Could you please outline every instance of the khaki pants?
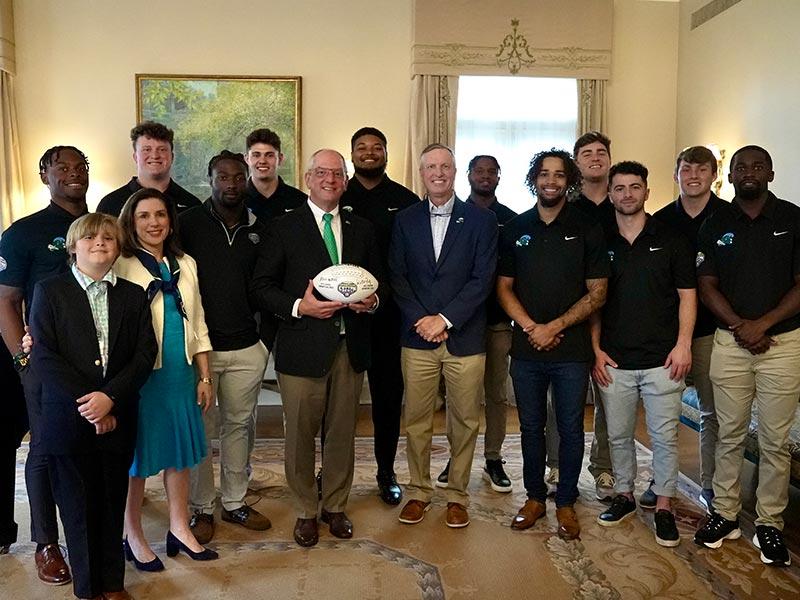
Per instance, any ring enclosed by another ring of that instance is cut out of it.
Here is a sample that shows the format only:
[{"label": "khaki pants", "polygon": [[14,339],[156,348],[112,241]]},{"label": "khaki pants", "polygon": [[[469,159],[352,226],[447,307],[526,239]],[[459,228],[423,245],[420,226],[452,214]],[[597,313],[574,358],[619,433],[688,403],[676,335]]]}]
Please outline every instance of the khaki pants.
[{"label": "khaki pants", "polygon": [[486,460],[496,460],[501,459],[501,452],[506,433],[507,382],[509,371],[509,354],[512,338],[511,327],[509,323],[501,323],[488,326],[486,332],[486,358],[484,376],[485,414],[486,426],[484,438],[485,449],[484,456]]},{"label": "khaki pants", "polygon": [[773,336],[777,343],[764,354],[754,355],[738,346],[730,332],[718,329],[715,334],[710,370],[719,429],[719,438],[716,451],[716,469],[713,479],[714,507],[725,519],[734,520],[741,509],[741,472],[745,439],[751,418],[751,408],[754,399],[758,410],[759,474],[756,509],[757,515],[756,524],[783,528],[782,514],[788,502],[788,488],[790,472],[790,457],[787,441],[800,395],[800,329]]},{"label": "khaki pants", "polygon": [[354,442],[358,403],[363,383],[363,373],[356,373],[351,366],[347,352],[346,344],[343,340],[339,345],[330,372],[320,378],[300,377],[277,373],[284,414],[285,444],[285,473],[287,482],[295,497],[299,518],[315,518],[318,513],[318,493],[315,478],[315,438],[324,424],[324,439],[322,469],[322,508],[330,512],[341,512],[345,510],[353,479],[354,463]]},{"label": "khaki pants", "polygon": [[715,466],[715,454],[719,428],[714,403],[713,388],[709,373],[712,349],[714,344],[714,336],[710,335],[694,339],[692,343],[692,364],[690,372],[687,378],[687,384],[695,386],[699,403],[700,419],[700,433],[699,437],[700,457],[701,485],[703,489],[711,489]]},{"label": "khaki pants", "polygon": [[405,421],[407,436],[407,457],[411,481],[406,488],[408,498],[429,502],[433,494],[433,488],[430,471],[430,455],[434,416],[438,393],[440,376],[444,377],[447,389],[448,439],[451,451],[451,460],[447,487],[445,493],[448,502],[456,502],[466,506],[468,502],[467,491],[477,435],[479,430],[480,400],[482,394],[485,363],[485,354],[465,356],[453,356],[447,351],[446,344],[442,343],[438,348],[431,350],[403,348],[401,358],[405,390]]}]

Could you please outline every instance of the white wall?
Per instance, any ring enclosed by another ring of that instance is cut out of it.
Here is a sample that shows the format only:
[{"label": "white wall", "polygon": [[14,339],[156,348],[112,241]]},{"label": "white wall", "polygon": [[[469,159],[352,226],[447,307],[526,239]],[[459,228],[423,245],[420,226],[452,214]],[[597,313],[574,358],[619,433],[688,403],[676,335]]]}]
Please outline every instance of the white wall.
[{"label": "white wall", "polygon": [[[691,31],[690,14],[705,4],[707,0],[683,0],[680,5],[680,42],[677,116],[677,148],[714,142],[728,151],[724,169],[727,175],[729,158],[736,149],[747,144],[762,145],[772,154],[776,176],[771,189],[780,197],[800,203],[800,170],[793,161],[800,135],[800,119],[797,115],[800,81],[797,61],[800,56],[800,37],[796,28],[800,22],[800,2],[792,0],[744,0]],[[727,179],[721,195],[729,199],[734,195]]]},{"label": "white wall", "polygon": [[349,156],[349,138],[358,127],[369,124],[381,128],[389,138],[390,176],[400,178],[406,138],[410,88],[409,59],[411,32],[411,3],[392,0],[350,0],[336,4],[323,0],[168,0],[15,0],[14,5],[18,68],[17,102],[21,135],[25,190],[29,211],[39,207],[49,196],[37,177],[37,162],[43,151],[54,144],[73,144],[87,152],[91,162],[90,208],[108,191],[119,186],[135,173],[128,134],[136,119],[134,73],[238,75],[299,75],[303,76],[302,146],[304,158],[320,147],[334,147]]},{"label": "white wall", "polygon": [[609,135],[612,140],[612,162],[623,160],[636,160],[646,165],[650,172],[649,180],[650,196],[646,209],[651,213],[674,199],[672,174],[674,169],[675,147],[679,3],[650,0],[616,0],[614,6],[614,33],[612,63],[612,79],[608,88],[609,116]]}]

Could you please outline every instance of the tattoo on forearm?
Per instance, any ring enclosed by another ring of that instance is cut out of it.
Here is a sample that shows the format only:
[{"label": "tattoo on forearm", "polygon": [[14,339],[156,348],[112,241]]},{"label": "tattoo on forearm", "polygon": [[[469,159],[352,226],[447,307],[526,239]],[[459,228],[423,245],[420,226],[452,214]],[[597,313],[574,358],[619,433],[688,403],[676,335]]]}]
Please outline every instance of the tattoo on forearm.
[{"label": "tattoo on forearm", "polygon": [[564,313],[561,317],[563,324],[563,330],[587,319],[592,313],[596,311],[605,303],[607,290],[607,279],[586,279],[587,293]]}]

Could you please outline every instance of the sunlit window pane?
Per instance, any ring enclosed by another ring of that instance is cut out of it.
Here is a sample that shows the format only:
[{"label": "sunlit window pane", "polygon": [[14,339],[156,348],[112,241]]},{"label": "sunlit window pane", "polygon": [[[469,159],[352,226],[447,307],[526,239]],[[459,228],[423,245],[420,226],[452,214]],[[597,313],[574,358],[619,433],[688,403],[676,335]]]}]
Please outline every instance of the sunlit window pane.
[{"label": "sunlit window pane", "polygon": [[497,191],[498,200],[519,213],[532,206],[533,200],[524,183],[530,159],[536,152],[553,147],[564,148],[571,152],[575,137],[577,113],[577,83],[575,79],[555,78],[461,76],[459,80],[459,88],[457,108],[456,163],[459,169],[456,185],[458,196],[464,199],[470,194],[466,174],[469,159],[478,154],[490,154],[497,158],[501,167],[501,181]]}]

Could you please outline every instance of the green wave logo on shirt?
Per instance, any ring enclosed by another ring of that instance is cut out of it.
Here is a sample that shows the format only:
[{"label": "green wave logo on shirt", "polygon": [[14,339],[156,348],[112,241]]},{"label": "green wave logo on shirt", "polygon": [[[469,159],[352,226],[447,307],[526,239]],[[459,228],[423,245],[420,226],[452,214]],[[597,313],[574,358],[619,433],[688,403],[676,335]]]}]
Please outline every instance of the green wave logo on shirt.
[{"label": "green wave logo on shirt", "polygon": [[516,241],[516,246],[521,247],[527,246],[529,245],[531,240],[531,236],[527,234],[520,236],[520,238]]},{"label": "green wave logo on shirt", "polygon": [[698,252],[696,256],[696,267],[698,267],[704,262],[705,258],[705,254],[702,252]]},{"label": "green wave logo on shirt", "polygon": [[719,246],[729,246],[733,244],[734,238],[734,233],[730,232],[723,234],[719,240],[715,243]]},{"label": "green wave logo on shirt", "polygon": [[48,250],[52,252],[64,251],[66,248],[66,242],[64,237],[55,237],[49,245],[48,243]]},{"label": "green wave logo on shirt", "polygon": [[609,250],[608,253],[609,258],[611,262],[613,262],[615,257],[615,254],[613,250]]}]

